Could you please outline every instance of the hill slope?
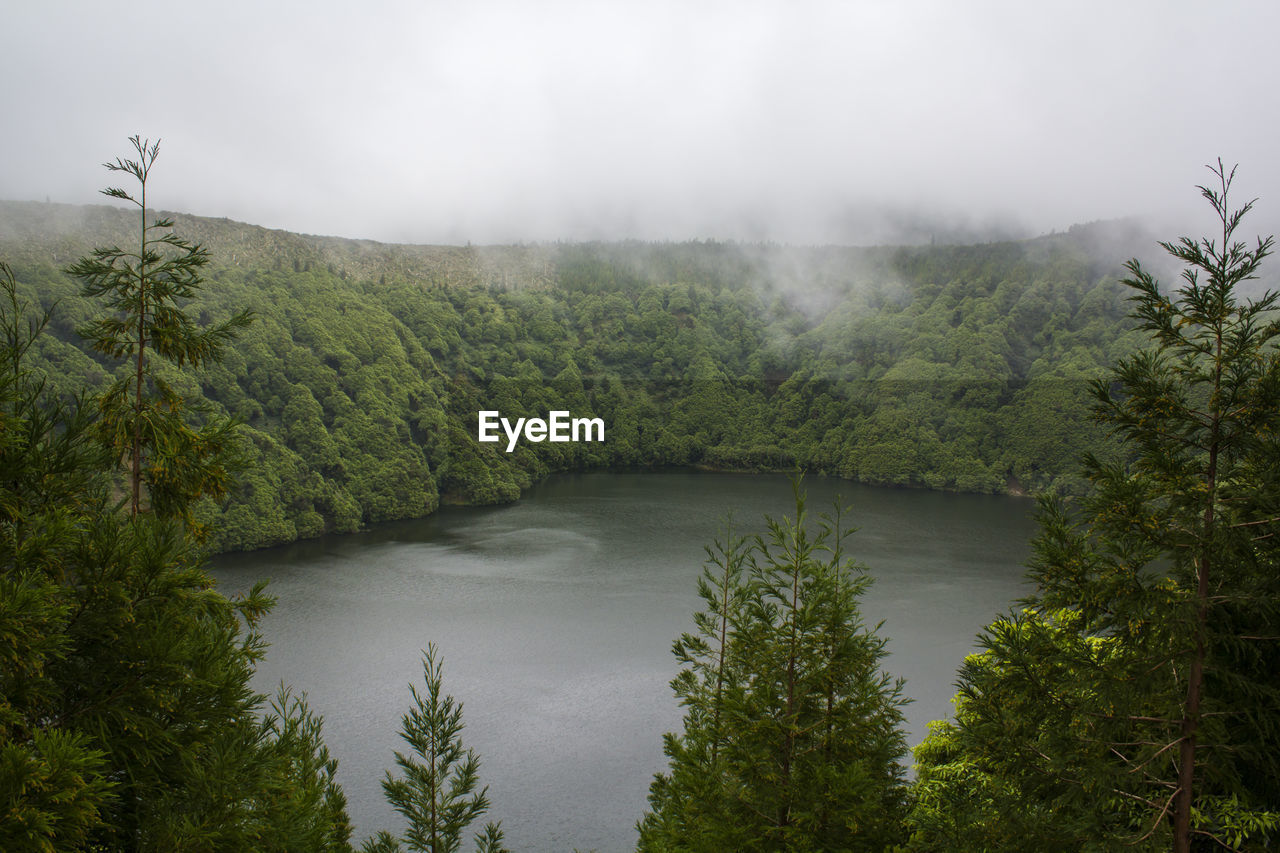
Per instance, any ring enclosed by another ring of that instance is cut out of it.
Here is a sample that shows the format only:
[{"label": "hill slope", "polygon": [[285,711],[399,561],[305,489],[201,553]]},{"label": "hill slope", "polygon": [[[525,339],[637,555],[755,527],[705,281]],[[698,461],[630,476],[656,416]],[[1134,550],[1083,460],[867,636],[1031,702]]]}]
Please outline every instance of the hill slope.
[{"label": "hill slope", "polygon": [[[258,318],[219,366],[171,380],[241,418],[248,468],[227,507],[204,507],[222,549],[253,548],[430,512],[443,501],[503,502],[551,471],[602,466],[699,465],[724,468],[809,470],[880,484],[991,492],[1071,487],[1078,454],[1106,441],[1087,417],[1086,383],[1137,343],[1122,321],[1124,302],[1115,281],[1123,259],[1153,244],[1133,226],[1106,222],[1035,240],[967,246],[859,249],[696,243],[633,243],[483,247],[402,246],[297,234],[174,213],[176,232],[205,244],[214,255],[197,309],[210,320],[249,306]],[[60,269],[94,246],[126,242],[137,223],[135,212],[113,208],[0,202],[0,250],[29,296],[56,310],[54,324],[35,355],[52,384],[64,392],[102,385],[117,366],[86,352],[74,329],[98,311]],[[494,408],[512,419],[560,409],[606,422],[604,443],[520,443],[514,452],[476,441],[477,411]]]}]

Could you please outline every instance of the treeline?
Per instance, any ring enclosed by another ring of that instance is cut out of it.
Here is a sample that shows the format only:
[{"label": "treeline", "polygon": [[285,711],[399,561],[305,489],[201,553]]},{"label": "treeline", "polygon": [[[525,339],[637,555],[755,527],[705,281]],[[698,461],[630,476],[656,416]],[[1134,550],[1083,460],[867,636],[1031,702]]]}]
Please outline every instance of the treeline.
[{"label": "treeline", "polygon": [[[1114,222],[1037,240],[962,247],[798,248],[710,243],[565,245],[492,249],[405,247],[305,238],[212,220],[191,220],[219,247],[194,307],[210,323],[248,308],[256,318],[220,364],[170,377],[177,387],[242,422],[243,473],[229,501],[197,509],[220,550],[249,549],[430,513],[442,502],[506,502],[549,472],[594,467],[687,465],[750,470],[808,470],[874,484],[985,492],[1078,491],[1074,459],[1107,439],[1087,415],[1086,385],[1135,345],[1115,281],[1120,251],[1135,235]],[[121,225],[100,209],[88,209],[81,227],[66,209],[49,238],[9,226],[21,293],[55,311],[51,331],[32,354],[33,366],[61,393],[100,388],[125,369],[87,351],[76,331],[93,312],[56,260]],[[519,445],[515,452],[476,442],[476,412],[493,408],[512,418],[560,409],[605,420],[605,443]],[[35,206],[7,206],[10,218]]]}]

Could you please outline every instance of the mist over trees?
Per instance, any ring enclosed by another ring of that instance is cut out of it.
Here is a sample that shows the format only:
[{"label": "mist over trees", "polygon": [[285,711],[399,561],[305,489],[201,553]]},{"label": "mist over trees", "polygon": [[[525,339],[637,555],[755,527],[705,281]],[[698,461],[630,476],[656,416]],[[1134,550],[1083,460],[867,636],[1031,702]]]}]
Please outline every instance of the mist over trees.
[{"label": "mist over trees", "polygon": [[1136,259],[1127,265],[1132,318],[1149,343],[1092,386],[1095,415],[1123,441],[1120,454],[1085,456],[1084,469],[1092,488],[1075,504],[1046,498],[1029,576],[1037,587],[1021,609],[993,623],[981,637],[984,651],[969,658],[960,672],[956,721],[938,724],[917,753],[920,772],[912,824],[921,850],[975,842],[980,849],[1268,850],[1280,825],[1280,687],[1274,666],[1280,658],[1276,535],[1280,530],[1280,353],[1275,291],[1250,299],[1240,293],[1272,250],[1270,236],[1251,246],[1235,234],[1253,202],[1233,208],[1227,199],[1234,175],[1219,160],[1212,183],[1200,188],[1221,223],[1216,235],[1161,244],[1184,267],[1179,287],[1163,287]]},{"label": "mist over trees", "polygon": [[[901,683],[881,669],[885,639],[862,623],[858,605],[872,572],[855,562],[841,509],[811,524],[799,493],[795,511],[749,541],[728,532],[708,549],[702,611],[674,646],[685,730],[664,740],[670,767],[655,779],[639,828],[641,850],[813,850],[1270,849],[1280,828],[1280,688],[1276,681],[1280,512],[1280,330],[1274,293],[1254,287],[1271,238],[1249,245],[1234,236],[1250,205],[1227,204],[1234,174],[1219,164],[1203,193],[1221,222],[1221,234],[1162,244],[1185,273],[1173,290],[1133,260],[1121,285],[1087,248],[1098,228],[1022,243],[864,250],[709,244],[612,244],[473,250],[398,250],[336,242],[327,256],[287,236],[254,232],[220,265],[142,201],[138,250],[78,248],[84,236],[23,240],[0,271],[0,845],[12,850],[351,850],[351,826],[319,719],[286,687],[270,701],[249,683],[266,649],[260,622],[273,603],[261,584],[237,599],[219,595],[203,566],[209,548],[256,547],[430,512],[442,502],[504,502],[549,472],[590,467],[680,465],[762,470],[800,468],[878,484],[980,491],[1044,490],[1028,600],[990,625],[960,672],[956,720],[938,723],[916,753],[917,779],[905,779]],[[430,646],[402,728],[407,745],[384,789],[410,825],[402,838],[379,832],[364,849],[454,849],[490,804],[478,781],[479,758],[461,746],[461,706],[444,693],[438,651]],[[474,413],[483,407],[535,415],[557,407],[607,422],[606,443],[521,445],[511,454],[474,441]],[[143,184],[157,150],[133,139],[139,161],[116,161]],[[501,850],[502,830],[490,823],[472,838],[478,850]],[[194,220],[197,230],[243,232],[242,227]]]},{"label": "mist over trees", "polygon": [[[507,502],[550,472],[598,467],[688,465],[719,469],[809,471],[875,484],[982,492],[1026,492],[1083,487],[1073,460],[1107,436],[1088,416],[1088,383],[1137,344],[1122,323],[1118,248],[1138,238],[1128,225],[1099,224],[1032,241],[982,245],[861,249],[707,243],[554,245],[495,248],[402,247],[283,234],[227,222],[168,216],[211,251],[205,285],[188,309],[203,322],[222,324],[248,309],[256,318],[219,363],[159,376],[189,399],[209,402],[208,423],[235,418],[246,468],[226,503],[203,502],[192,510],[218,550],[254,548],[430,513],[443,502]],[[99,210],[13,204],[0,209],[0,247],[15,259],[21,291],[37,305],[59,305],[49,332],[30,357],[61,394],[123,381],[124,368],[90,349],[75,332],[97,314],[59,268],[90,239],[113,243],[128,238],[128,219]],[[556,409],[605,420],[607,441],[594,444],[521,444],[513,454],[475,441],[476,413],[483,408],[531,418]]]}]

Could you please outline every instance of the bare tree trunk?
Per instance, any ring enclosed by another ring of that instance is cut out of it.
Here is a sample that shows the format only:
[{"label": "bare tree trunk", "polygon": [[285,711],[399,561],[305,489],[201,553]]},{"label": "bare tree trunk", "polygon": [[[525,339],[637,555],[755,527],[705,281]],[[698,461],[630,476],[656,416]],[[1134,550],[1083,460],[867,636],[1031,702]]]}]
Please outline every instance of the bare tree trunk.
[{"label": "bare tree trunk", "polygon": [[1195,637],[1195,651],[1190,665],[1185,706],[1181,726],[1181,741],[1179,747],[1178,785],[1174,808],[1174,853],[1191,853],[1191,815],[1194,798],[1198,726],[1200,721],[1207,619],[1210,561],[1215,513],[1217,466],[1221,432],[1222,333],[1219,328],[1216,341],[1214,382],[1209,407],[1212,416],[1206,484],[1206,504],[1204,509],[1201,552],[1197,561],[1197,575]]},{"label": "bare tree trunk", "polygon": [[1197,735],[1200,713],[1204,661],[1206,652],[1204,635],[1207,613],[1208,561],[1203,557],[1198,564],[1198,595],[1196,629],[1196,646],[1190,669],[1185,710],[1181,725],[1182,737],[1179,750],[1179,768],[1178,789],[1174,811],[1174,853],[1191,853],[1191,821],[1196,763]]},{"label": "bare tree trunk", "polygon": [[131,515],[136,516],[140,513],[141,471],[141,423],[144,370],[144,353],[146,341],[146,282],[145,267],[146,245],[146,187],[144,178],[141,191],[141,229],[140,250],[138,264],[138,277],[140,308],[138,326],[135,397],[134,404],[134,422],[132,432],[131,465]]}]

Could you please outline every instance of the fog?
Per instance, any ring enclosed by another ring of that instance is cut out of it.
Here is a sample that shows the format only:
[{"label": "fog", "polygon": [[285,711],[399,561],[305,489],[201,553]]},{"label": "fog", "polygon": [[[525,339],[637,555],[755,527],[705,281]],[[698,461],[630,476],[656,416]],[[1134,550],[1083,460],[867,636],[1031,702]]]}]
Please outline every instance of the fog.
[{"label": "fog", "polygon": [[1271,2],[869,2],[439,2],[113,3],[87,2],[13,3],[6,11],[0,106],[0,198],[90,203],[114,178],[100,164],[128,153],[128,135],[163,139],[150,196],[161,207],[303,232],[402,242],[446,243],[602,239],[723,239],[850,244],[1033,235],[1096,219],[1141,215],[1195,228],[1207,221],[1194,185],[1211,179],[1204,163],[1240,163],[1239,198],[1261,197],[1253,229],[1271,231],[1280,220],[1280,168],[1275,157],[1278,5]]}]

